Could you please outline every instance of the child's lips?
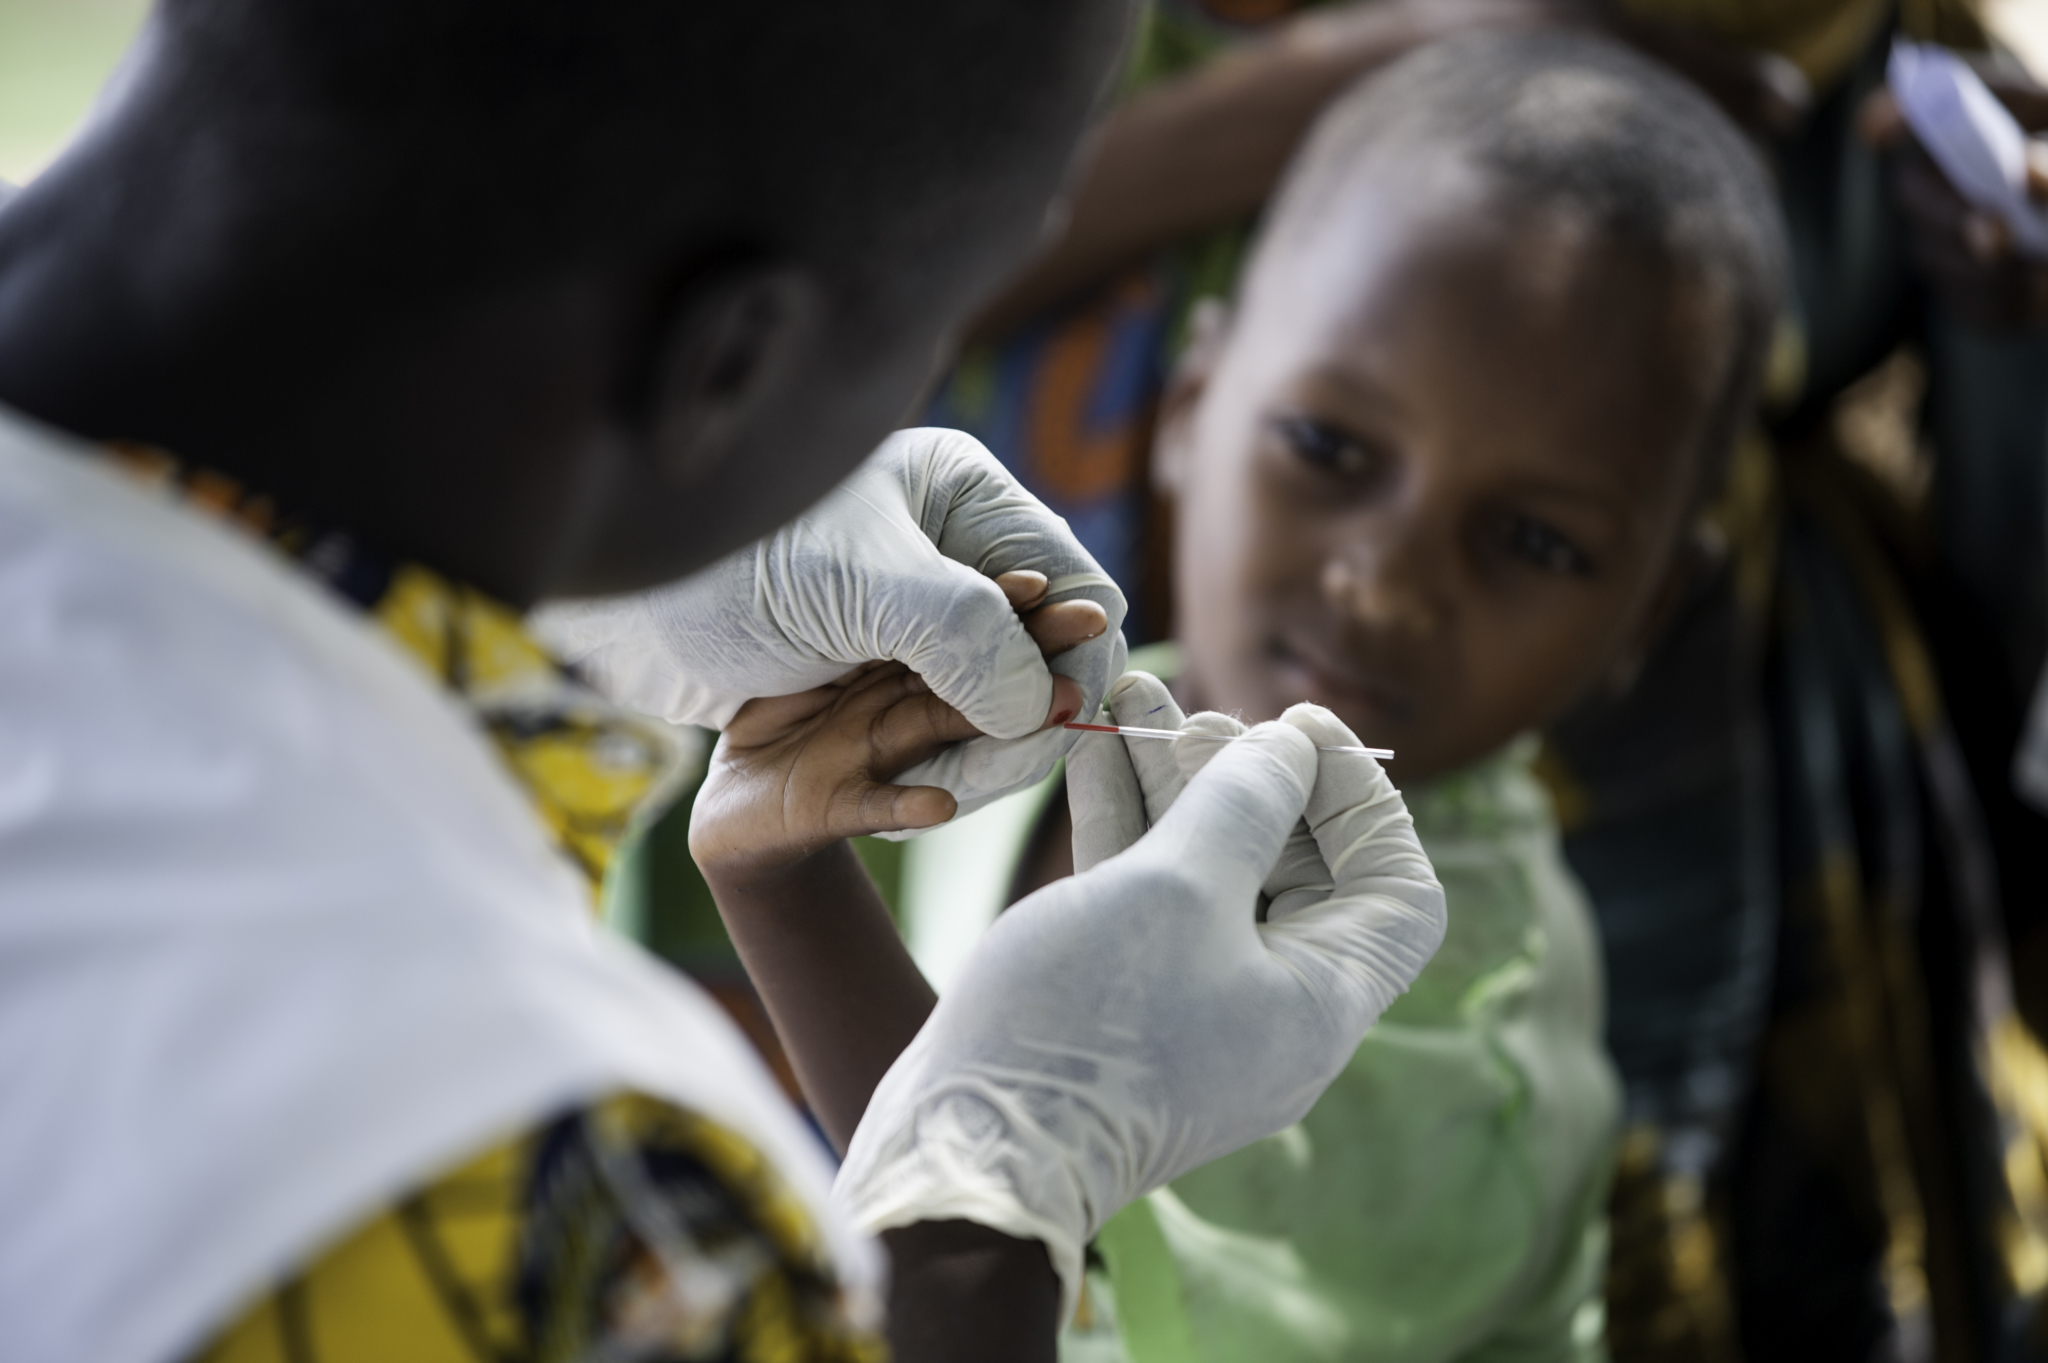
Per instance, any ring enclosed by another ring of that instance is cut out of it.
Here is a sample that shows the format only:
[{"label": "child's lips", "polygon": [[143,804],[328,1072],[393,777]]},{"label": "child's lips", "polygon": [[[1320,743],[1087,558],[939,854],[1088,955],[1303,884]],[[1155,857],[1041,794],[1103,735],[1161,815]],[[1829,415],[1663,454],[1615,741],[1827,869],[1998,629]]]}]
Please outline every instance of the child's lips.
[{"label": "child's lips", "polygon": [[1342,716],[1354,714],[1364,717],[1372,727],[1403,724],[1412,715],[1413,707],[1405,693],[1380,679],[1334,663],[1321,651],[1297,639],[1276,639],[1273,651],[1282,671],[1288,676],[1290,687],[1301,699],[1324,706]]}]

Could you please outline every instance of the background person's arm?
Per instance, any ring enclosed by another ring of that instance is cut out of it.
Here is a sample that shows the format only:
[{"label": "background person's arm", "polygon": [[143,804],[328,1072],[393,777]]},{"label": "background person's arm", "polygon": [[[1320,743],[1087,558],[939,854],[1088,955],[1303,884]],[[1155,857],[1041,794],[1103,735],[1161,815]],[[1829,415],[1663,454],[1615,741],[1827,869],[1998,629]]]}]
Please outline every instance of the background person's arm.
[{"label": "background person's arm", "polygon": [[[1891,153],[1892,194],[1907,228],[1907,241],[1915,267],[1941,304],[1960,322],[1986,330],[2018,330],[2048,324],[2048,261],[2030,258],[2016,249],[2010,230],[1998,216],[1968,203],[1916,140],[1888,89],[1872,94],[1859,112],[1859,131],[1867,142]],[[2015,71],[1988,69],[1979,69],[1988,86],[2032,138],[2028,189],[2035,201],[2048,204],[2048,140],[2037,135],[2048,132],[2048,91]]]},{"label": "background person's arm", "polygon": [[1360,76],[1434,40],[1464,31],[1553,23],[1596,24],[1694,81],[1745,129],[1764,137],[1785,133],[1805,114],[1811,96],[1799,71],[1783,58],[1730,45],[1687,25],[1636,16],[1602,0],[1365,0],[1314,11],[1273,26],[1270,33],[1126,100],[1098,128],[1058,230],[976,319],[968,331],[971,341],[992,341],[1091,289],[1159,248],[1251,217],[1269,197],[1302,138],[1325,105]]},{"label": "background person's arm", "polygon": [[1323,106],[1356,77],[1432,39],[1461,29],[1547,21],[1566,9],[1570,0],[1380,0],[1309,13],[1193,71],[1129,98],[1099,128],[1058,232],[973,324],[971,338],[987,340],[1091,287],[1158,247],[1211,228],[1238,222],[1257,210],[1271,192],[1302,136]]}]

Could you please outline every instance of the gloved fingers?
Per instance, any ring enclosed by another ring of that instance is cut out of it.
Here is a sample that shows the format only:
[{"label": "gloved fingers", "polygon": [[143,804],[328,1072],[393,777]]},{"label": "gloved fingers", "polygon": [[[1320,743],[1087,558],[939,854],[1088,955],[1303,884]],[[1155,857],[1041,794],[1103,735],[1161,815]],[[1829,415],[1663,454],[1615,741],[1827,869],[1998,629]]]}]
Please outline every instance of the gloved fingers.
[{"label": "gloved fingers", "polygon": [[[1435,879],[1386,877],[1373,886],[1356,884],[1291,912],[1283,921],[1269,921],[1256,928],[1267,953],[1286,964],[1289,989],[1307,991],[1336,1046],[1328,1061],[1332,1072],[1347,1059],[1368,1027],[1412,984],[1442,944],[1446,926],[1443,891]],[[1311,1033],[1305,1021],[1295,1030],[1305,1040]]]},{"label": "gloved fingers", "polygon": [[[1047,602],[1093,601],[1105,612],[1103,635],[1061,654],[1053,670],[1082,682],[1085,713],[1094,713],[1121,668],[1121,658],[1107,641],[1119,633],[1128,608],[1121,591],[1076,537],[1070,526],[1021,484],[991,453],[969,436],[955,431],[924,429],[898,433],[890,442],[903,461],[914,516],[943,556],[993,576],[1028,570],[1047,575]],[[1015,733],[981,725],[988,733],[1011,737]],[[975,709],[939,688],[972,716]]]},{"label": "gloved fingers", "polygon": [[[1273,874],[1269,877],[1263,890],[1270,900],[1266,917],[1269,922],[1281,922],[1303,907],[1325,900],[1333,888],[1333,877],[1311,824],[1309,816],[1292,833]],[[1311,705],[1296,705],[1283,714],[1282,721],[1300,728],[1320,746],[1358,746],[1356,737],[1327,710]],[[1347,754],[1319,753],[1318,782],[1327,784],[1331,778],[1323,776],[1323,767],[1350,760]]]},{"label": "gloved fingers", "polygon": [[[1432,884],[1436,883],[1402,798],[1376,759],[1358,753],[1324,753],[1305,815],[1320,844],[1337,890],[1387,874],[1419,874]],[[1356,736],[1330,710],[1302,703],[1290,708],[1281,719],[1324,748],[1362,746]]]},{"label": "gloved fingers", "polygon": [[1143,791],[1125,741],[1109,734],[1082,734],[1069,754],[1065,771],[1073,834],[1074,869],[1077,874],[1086,871],[1131,847],[1149,828]]},{"label": "gloved fingers", "polygon": [[1302,908],[1326,900],[1333,888],[1333,881],[1314,833],[1304,818],[1291,831],[1273,870],[1261,889],[1266,902],[1265,921],[1282,921]]},{"label": "gloved fingers", "polygon": [[[1374,759],[1355,754],[1323,753],[1305,812],[1333,881],[1327,896],[1275,907],[1261,931],[1268,950],[1288,961],[1294,976],[1316,992],[1344,1035],[1361,1031],[1409,986],[1441,944],[1447,923],[1443,890],[1415,833],[1404,803]],[[1282,721],[1321,746],[1355,746],[1358,739],[1328,711],[1312,706],[1295,706]]]},{"label": "gloved fingers", "polygon": [[879,645],[885,656],[905,663],[981,732],[1005,740],[1034,734],[1046,722],[1052,698],[1052,671],[1002,588],[994,580],[959,562],[935,553],[918,563],[918,581],[878,584],[890,597],[877,605]]},{"label": "gloved fingers", "polygon": [[1134,670],[1123,673],[1110,687],[1106,700],[1112,722],[1119,725],[1165,729],[1179,729],[1185,722],[1185,715],[1164,682],[1150,673]]},{"label": "gloved fingers", "polygon": [[[1125,726],[1179,731],[1187,720],[1163,681],[1140,670],[1121,675],[1109,688],[1108,705],[1111,723]],[[1144,814],[1148,826],[1158,821],[1186,783],[1174,755],[1181,741],[1133,737],[1121,739],[1144,796]]]},{"label": "gloved fingers", "polygon": [[1228,742],[1246,732],[1246,726],[1234,716],[1212,711],[1204,711],[1188,717],[1180,727],[1182,732],[1192,737],[1171,744],[1169,750],[1178,768],[1183,785],[1222,751]]},{"label": "gloved fingers", "polygon": [[[995,800],[1039,783],[1082,735],[1074,731],[1052,727],[1022,739],[1005,740],[983,737],[956,745],[899,777],[903,782],[939,785],[953,792],[959,801],[959,816],[967,815]],[[1070,676],[1069,667],[1084,654],[1098,654],[1107,660],[1107,671],[1121,674],[1127,652],[1121,632],[1113,631],[1053,660],[1054,677]],[[1084,689],[1076,714],[1095,713],[1097,706]],[[1056,706],[1050,720],[1058,720],[1060,707]]]},{"label": "gloved fingers", "polygon": [[1315,746],[1296,728],[1276,723],[1258,724],[1235,741],[1216,745],[1220,750],[1187,784],[1173,804],[1133,851],[1170,866],[1196,890],[1192,900],[1217,923],[1240,923],[1249,932],[1259,888],[1272,869],[1292,828],[1302,817],[1317,769]]},{"label": "gloved fingers", "polygon": [[[1061,597],[1086,584],[1116,588],[1065,521],[1028,490],[996,457],[972,437],[957,431],[926,428],[898,433],[888,444],[901,451],[912,511],[924,533],[946,557],[995,577],[1022,570],[1047,576],[1049,596]],[[1121,594],[1117,592],[1116,624],[1122,624]]]},{"label": "gloved fingers", "polygon": [[[1327,886],[1328,877],[1322,865],[1320,852],[1306,823],[1298,819],[1260,893],[1260,919],[1267,917],[1269,904],[1278,896],[1320,883]],[[1181,731],[1192,736],[1171,744],[1172,757],[1178,773],[1172,788],[1173,795],[1222,750],[1226,741],[1243,734],[1247,727],[1234,716],[1211,711],[1188,716]],[[1157,792],[1165,801],[1152,817],[1160,817],[1171,798],[1163,787]]]}]

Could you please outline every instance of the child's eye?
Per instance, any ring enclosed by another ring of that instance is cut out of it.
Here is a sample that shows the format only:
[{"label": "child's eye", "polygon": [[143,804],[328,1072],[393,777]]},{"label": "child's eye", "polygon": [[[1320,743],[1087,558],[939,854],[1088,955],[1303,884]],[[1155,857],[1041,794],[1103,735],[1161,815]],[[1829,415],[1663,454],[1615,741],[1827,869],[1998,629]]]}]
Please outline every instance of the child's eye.
[{"label": "child's eye", "polygon": [[1375,452],[1357,438],[1317,421],[1302,417],[1283,417],[1274,422],[1275,429],[1290,451],[1306,463],[1341,477],[1358,477],[1370,472],[1377,462]]},{"label": "child's eye", "polygon": [[1593,564],[1568,538],[1548,525],[1524,516],[1509,516],[1505,526],[1507,547],[1511,553],[1544,571],[1565,575],[1583,575],[1591,571]]}]

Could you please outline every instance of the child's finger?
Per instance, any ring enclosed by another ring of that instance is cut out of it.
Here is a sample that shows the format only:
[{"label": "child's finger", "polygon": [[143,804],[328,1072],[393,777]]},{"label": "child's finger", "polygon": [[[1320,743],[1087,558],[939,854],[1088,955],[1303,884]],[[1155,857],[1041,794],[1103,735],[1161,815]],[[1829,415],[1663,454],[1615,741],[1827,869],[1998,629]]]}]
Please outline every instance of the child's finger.
[{"label": "child's finger", "polygon": [[928,692],[909,692],[869,716],[864,738],[868,748],[867,771],[877,778],[886,779],[932,757],[950,745],[979,735],[979,731],[952,707]]},{"label": "child's finger", "polygon": [[1045,574],[1034,570],[1016,570],[998,575],[994,580],[1012,606],[1021,612],[1033,609],[1047,594],[1049,582]]},{"label": "child's finger", "polygon": [[1041,730],[1050,729],[1066,723],[1077,715],[1085,702],[1085,695],[1079,682],[1070,677],[1054,674],[1053,700]]},{"label": "child's finger", "polygon": [[1047,658],[1053,657],[1104,633],[1108,627],[1107,614],[1099,604],[1083,599],[1051,604],[1031,611],[1022,618],[1025,628]]},{"label": "child's finger", "polygon": [[908,671],[906,665],[892,660],[872,660],[860,664],[827,686],[844,690],[856,690],[887,677]]},{"label": "child's finger", "polygon": [[833,840],[932,827],[950,820],[958,808],[956,799],[942,788],[925,786],[902,787],[879,782],[862,782],[847,785],[836,792],[827,808],[827,836]]},{"label": "child's finger", "polygon": [[843,681],[784,696],[755,698],[742,705],[724,731],[732,745],[739,748],[751,748],[780,737],[796,726],[811,719],[840,700],[845,693],[845,682]]}]

